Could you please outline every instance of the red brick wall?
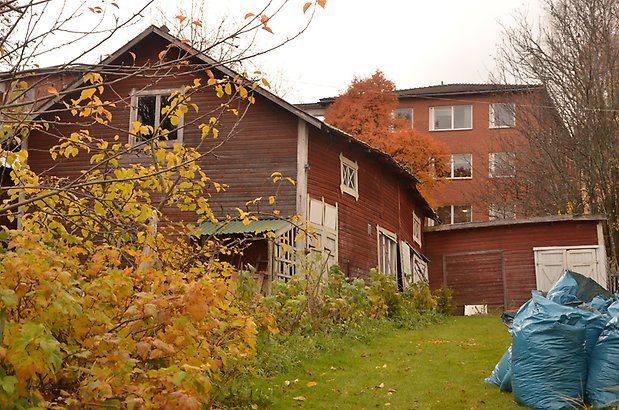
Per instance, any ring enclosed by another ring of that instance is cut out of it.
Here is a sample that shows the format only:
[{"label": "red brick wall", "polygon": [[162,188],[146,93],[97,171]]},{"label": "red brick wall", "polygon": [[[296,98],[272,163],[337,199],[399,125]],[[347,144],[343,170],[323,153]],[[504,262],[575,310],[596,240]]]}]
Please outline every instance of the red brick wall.
[{"label": "red brick wall", "polygon": [[[527,94],[482,94],[400,99],[400,107],[412,107],[414,111],[413,128],[419,132],[427,134],[434,139],[443,143],[449,148],[450,153],[459,154],[472,154],[472,179],[458,179],[449,180],[446,185],[431,194],[440,205],[473,205],[473,221],[483,221],[488,220],[488,204],[483,196],[488,188],[489,174],[488,155],[492,152],[512,152],[516,149],[523,149],[524,145],[519,139],[517,128],[489,128],[489,104],[499,102],[522,104],[528,104]],[[430,107],[450,106],[453,105],[471,105],[473,121],[471,130],[429,131]],[[516,107],[516,126],[519,122],[519,116],[523,115],[523,110]],[[512,178],[504,178],[505,182]]]}]

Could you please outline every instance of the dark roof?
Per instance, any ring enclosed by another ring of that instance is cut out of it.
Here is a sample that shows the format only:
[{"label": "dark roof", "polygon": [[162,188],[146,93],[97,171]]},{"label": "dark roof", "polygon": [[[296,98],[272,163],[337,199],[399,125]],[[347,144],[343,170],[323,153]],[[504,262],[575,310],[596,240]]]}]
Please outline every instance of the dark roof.
[{"label": "dark roof", "polygon": [[506,84],[448,84],[444,85],[439,85],[430,86],[398,90],[396,91],[401,98],[421,96],[447,95],[476,94],[521,92],[539,88],[540,85]]},{"label": "dark roof", "polygon": [[[397,90],[396,91],[400,99],[420,97],[419,98],[440,96],[459,95],[492,94],[500,93],[523,92],[541,88],[541,85],[533,84],[476,84],[457,83],[453,84],[445,84]],[[297,104],[297,107],[305,107],[306,109],[323,107],[332,103],[336,97],[326,97],[321,99],[316,103],[311,103]]]}]

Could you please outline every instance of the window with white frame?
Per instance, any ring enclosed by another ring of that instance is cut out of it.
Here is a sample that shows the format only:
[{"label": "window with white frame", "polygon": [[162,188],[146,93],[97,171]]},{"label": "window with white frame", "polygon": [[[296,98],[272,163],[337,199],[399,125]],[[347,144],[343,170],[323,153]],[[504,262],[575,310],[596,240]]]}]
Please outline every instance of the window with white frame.
[{"label": "window with white frame", "polygon": [[413,214],[413,239],[416,244],[421,245],[422,230],[422,226],[421,219],[419,216],[418,217],[414,211]]},{"label": "window with white frame", "polygon": [[181,95],[178,90],[169,90],[146,90],[132,93],[132,98],[130,120],[131,120],[130,129],[134,130],[134,124],[138,121],[141,125],[140,129],[136,131],[136,135],[132,137],[132,142],[153,138],[155,135],[158,139],[172,142],[170,143],[182,142],[183,124],[183,115],[177,109],[180,102]]},{"label": "window with white frame", "polygon": [[511,103],[494,103],[489,105],[489,124],[490,128],[511,128],[515,127],[515,104]]},{"label": "window with white frame", "polygon": [[341,176],[341,182],[340,189],[342,193],[348,194],[352,196],[357,200],[359,196],[358,183],[358,165],[356,161],[352,161],[340,154]]},{"label": "window with white frame", "polygon": [[495,153],[489,153],[489,177],[492,178],[511,177],[515,176],[516,168],[516,159],[514,153],[506,152],[499,152]]},{"label": "window with white frame", "polygon": [[430,107],[430,131],[449,130],[459,130],[472,129],[472,105],[459,105],[457,106],[452,106]]},{"label": "window with white frame", "polygon": [[295,276],[298,270],[298,261],[297,259],[298,251],[296,247],[296,239],[298,235],[298,228],[291,228],[282,233],[274,240],[273,271],[274,276],[279,280],[288,281],[294,276]]},{"label": "window with white frame", "polygon": [[445,177],[449,179],[468,179],[472,178],[472,154],[452,154],[449,159],[449,168]]},{"label": "window with white frame", "polygon": [[491,204],[489,208],[489,220],[511,220],[516,219],[516,208],[515,204],[508,204],[504,203],[502,204]]},{"label": "window with white frame", "polygon": [[440,219],[443,224],[452,224],[459,223],[472,222],[472,207],[469,205],[446,205],[438,208],[436,212]]},{"label": "window with white frame", "polygon": [[386,275],[391,275],[396,276],[397,272],[397,235],[377,225],[378,247],[378,268],[380,272]]},{"label": "window with white frame", "polygon": [[413,126],[413,108],[397,108],[392,112],[392,116],[397,119],[399,119],[406,120],[411,129]]},{"label": "window with white frame", "polygon": [[311,198],[309,200],[309,221],[313,232],[311,236],[308,240],[309,244],[312,248],[322,252],[326,262],[326,268],[338,262],[338,206],[329,204],[324,201],[324,198],[320,200]]}]

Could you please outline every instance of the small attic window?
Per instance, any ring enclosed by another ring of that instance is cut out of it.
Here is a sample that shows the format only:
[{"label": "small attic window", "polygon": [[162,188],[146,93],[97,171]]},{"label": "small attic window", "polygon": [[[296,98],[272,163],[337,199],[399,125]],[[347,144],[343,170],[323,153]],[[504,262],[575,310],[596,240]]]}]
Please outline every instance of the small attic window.
[{"label": "small attic window", "polygon": [[171,90],[150,90],[134,92],[131,99],[130,130],[134,130],[136,121],[141,124],[141,130],[134,135],[130,135],[130,143],[134,143],[153,138],[153,136],[162,141],[166,141],[171,144],[178,143],[182,143],[183,129],[183,116],[179,115],[178,120],[172,118],[174,111],[173,102],[174,98],[174,94],[178,95],[178,90],[175,89]]},{"label": "small attic window", "polygon": [[358,165],[356,161],[352,161],[340,154],[341,176],[341,182],[340,189],[343,195],[345,193],[353,196],[357,201],[359,197],[358,184]]}]

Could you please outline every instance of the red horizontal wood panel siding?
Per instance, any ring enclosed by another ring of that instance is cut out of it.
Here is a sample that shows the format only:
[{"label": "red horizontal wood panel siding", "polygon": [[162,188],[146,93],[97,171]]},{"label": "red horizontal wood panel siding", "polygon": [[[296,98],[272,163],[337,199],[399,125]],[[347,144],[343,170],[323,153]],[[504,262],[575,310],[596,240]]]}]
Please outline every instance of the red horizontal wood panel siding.
[{"label": "red horizontal wood panel siding", "polygon": [[[245,210],[245,203],[258,197],[265,198],[259,208],[253,206],[250,210],[266,212],[278,209],[284,217],[296,213],[296,187],[289,183],[274,184],[270,175],[277,170],[285,176],[296,178],[298,123],[296,116],[274,103],[256,94],[256,103],[250,106],[244,116],[244,101],[232,106],[239,109],[241,118],[228,111],[220,118],[218,138],[201,141],[200,124],[207,123],[212,115],[216,115],[226,98],[217,98],[212,87],[191,94],[192,102],[200,108],[197,114],[192,108],[184,117],[183,144],[187,146],[200,147],[200,152],[209,153],[197,161],[213,181],[229,186],[225,192],[218,193],[212,190],[210,199],[214,212],[220,216],[227,214],[238,217],[237,207]],[[119,135],[118,142],[127,143],[129,139],[131,90],[183,89],[198,79],[205,85],[208,78],[202,69],[189,72],[193,68],[171,67],[168,73],[143,72],[124,79],[110,75],[106,80],[115,82],[107,85],[102,99],[115,103],[116,107],[110,109],[113,116],[112,123],[106,126],[75,118],[65,111],[52,114],[47,117],[59,116],[58,125],[54,125],[50,133],[33,132],[29,139],[29,164],[39,173],[72,179],[78,176],[80,171],[90,167],[89,155],[81,154],[74,158],[55,161],[51,160],[48,150],[59,141],[58,136],[65,137],[80,129],[89,129],[91,135],[114,142],[114,136]],[[157,54],[167,45],[158,39],[137,50],[137,64],[157,60]],[[174,221],[193,222],[194,216],[168,207],[164,216]],[[121,166],[140,161],[140,157],[133,156],[121,159]],[[265,199],[271,195],[277,195],[276,205],[270,206]]]},{"label": "red horizontal wood panel siding", "polygon": [[[323,198],[332,205],[338,204],[338,225],[339,245],[338,254],[340,266],[349,276],[368,278],[370,268],[376,267],[378,262],[377,225],[396,234],[399,240],[404,240],[413,245],[412,235],[413,223],[412,212],[416,207],[411,188],[405,178],[399,175],[393,166],[383,163],[377,157],[358,145],[311,129],[309,136],[308,158],[310,167],[308,174],[308,195],[318,199]],[[357,201],[353,196],[340,192],[340,153],[350,160],[358,163],[358,177],[359,197]]]},{"label": "red horizontal wood panel siding", "polygon": [[[430,259],[429,268],[430,283],[432,288],[439,288],[444,282],[443,257],[451,254],[493,251],[502,251],[504,259],[507,308],[515,308],[530,298],[530,291],[536,288],[536,280],[533,247],[598,245],[597,221],[559,221],[555,222],[533,223],[441,231],[431,231],[424,233],[426,256]],[[498,278],[494,277],[490,280],[485,272],[471,273],[471,280],[476,286],[480,300],[484,299],[488,287],[498,282]]]}]

